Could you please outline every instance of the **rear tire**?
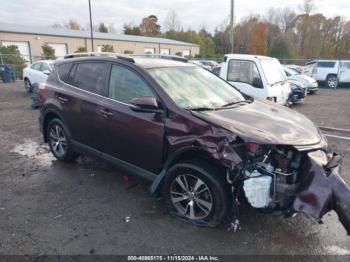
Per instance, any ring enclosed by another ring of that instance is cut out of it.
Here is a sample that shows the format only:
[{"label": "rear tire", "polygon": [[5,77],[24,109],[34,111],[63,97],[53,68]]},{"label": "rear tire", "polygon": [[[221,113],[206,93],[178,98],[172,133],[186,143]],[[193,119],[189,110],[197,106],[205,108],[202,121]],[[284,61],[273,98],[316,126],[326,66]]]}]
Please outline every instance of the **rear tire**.
[{"label": "rear tire", "polygon": [[327,77],[326,81],[326,85],[329,89],[330,88],[334,89],[337,88],[338,84],[338,79],[336,75],[330,75],[328,76]]},{"label": "rear tire", "polygon": [[224,176],[215,168],[203,161],[187,161],[176,164],[169,169],[162,185],[162,195],[164,198],[166,206],[170,214],[187,222],[200,226],[215,227],[222,223],[226,217],[229,209],[230,200],[228,184],[224,181]]},{"label": "rear tire", "polygon": [[24,81],[24,86],[25,90],[27,93],[31,93],[32,91],[32,86],[30,80],[26,78]]},{"label": "rear tire", "polygon": [[47,132],[47,137],[49,146],[52,153],[58,160],[69,163],[74,161],[79,155],[75,152],[74,152],[71,141],[71,138],[67,129],[63,122],[59,119],[55,118],[49,122],[46,132]]}]

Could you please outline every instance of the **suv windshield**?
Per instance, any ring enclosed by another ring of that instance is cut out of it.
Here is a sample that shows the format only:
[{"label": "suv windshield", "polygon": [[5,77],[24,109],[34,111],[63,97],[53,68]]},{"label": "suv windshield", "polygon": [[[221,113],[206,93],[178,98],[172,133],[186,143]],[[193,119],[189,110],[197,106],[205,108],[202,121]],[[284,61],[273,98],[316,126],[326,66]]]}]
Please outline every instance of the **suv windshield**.
[{"label": "suv windshield", "polygon": [[276,83],[281,82],[286,80],[286,75],[280,63],[275,59],[259,59],[260,63],[262,68],[268,84],[271,85]]},{"label": "suv windshield", "polygon": [[173,67],[169,68],[165,68],[149,69],[148,71],[171,98],[179,107],[189,109],[214,109],[245,100],[245,98],[232,86],[213,74],[204,69],[197,67]]}]

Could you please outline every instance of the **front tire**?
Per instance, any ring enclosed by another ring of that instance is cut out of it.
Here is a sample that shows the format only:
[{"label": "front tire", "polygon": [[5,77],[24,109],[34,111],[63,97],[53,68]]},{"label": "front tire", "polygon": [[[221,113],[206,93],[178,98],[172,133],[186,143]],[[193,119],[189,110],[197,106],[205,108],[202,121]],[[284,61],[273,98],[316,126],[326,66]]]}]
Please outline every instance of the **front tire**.
[{"label": "front tire", "polygon": [[48,142],[50,149],[52,153],[58,160],[69,163],[74,161],[78,156],[78,154],[74,152],[71,142],[71,139],[67,130],[67,129],[62,121],[56,118],[50,121],[47,128],[47,134]]},{"label": "front tire", "polygon": [[223,178],[224,176],[215,168],[203,161],[189,161],[176,164],[169,169],[162,186],[162,194],[164,198],[166,206],[170,214],[187,222],[200,226],[215,227],[222,223],[226,217],[229,207],[230,200],[228,187]]},{"label": "front tire", "polygon": [[27,93],[31,93],[32,91],[32,86],[30,80],[26,78],[24,81],[24,86],[25,90]]},{"label": "front tire", "polygon": [[338,84],[338,79],[336,75],[329,75],[326,80],[326,85],[328,88],[332,88],[333,89],[337,88]]}]

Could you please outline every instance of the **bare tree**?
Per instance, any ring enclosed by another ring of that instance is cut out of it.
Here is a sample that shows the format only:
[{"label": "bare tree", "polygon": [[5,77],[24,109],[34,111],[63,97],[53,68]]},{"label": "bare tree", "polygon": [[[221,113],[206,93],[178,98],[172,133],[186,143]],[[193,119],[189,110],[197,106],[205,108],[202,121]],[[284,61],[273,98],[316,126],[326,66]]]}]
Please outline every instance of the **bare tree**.
[{"label": "bare tree", "polygon": [[61,23],[56,22],[52,24],[51,27],[54,28],[62,28],[63,27]]},{"label": "bare tree", "polygon": [[303,0],[303,3],[301,7],[300,8],[303,13],[309,15],[315,10],[314,0]]},{"label": "bare tree", "polygon": [[181,23],[176,12],[173,10],[171,10],[167,15],[166,19],[165,20],[165,28],[169,31],[179,31],[181,28]]}]

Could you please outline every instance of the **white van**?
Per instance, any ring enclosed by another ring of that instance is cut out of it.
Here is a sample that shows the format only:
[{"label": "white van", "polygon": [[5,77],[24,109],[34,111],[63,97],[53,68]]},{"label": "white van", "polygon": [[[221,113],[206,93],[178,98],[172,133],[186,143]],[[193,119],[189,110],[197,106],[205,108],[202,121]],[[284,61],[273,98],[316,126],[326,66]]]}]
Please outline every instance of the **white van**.
[{"label": "white van", "polygon": [[277,59],[269,57],[252,55],[230,54],[226,54],[220,72],[220,77],[229,82],[242,92],[255,98],[263,100],[269,100],[283,105],[287,103],[289,96],[291,92],[291,88],[288,82],[286,82],[286,75],[282,66]]},{"label": "white van", "polygon": [[350,84],[350,60],[314,60],[306,64],[305,69],[302,73],[314,78],[322,84],[324,83],[327,87],[332,88],[336,88],[340,84]]}]

